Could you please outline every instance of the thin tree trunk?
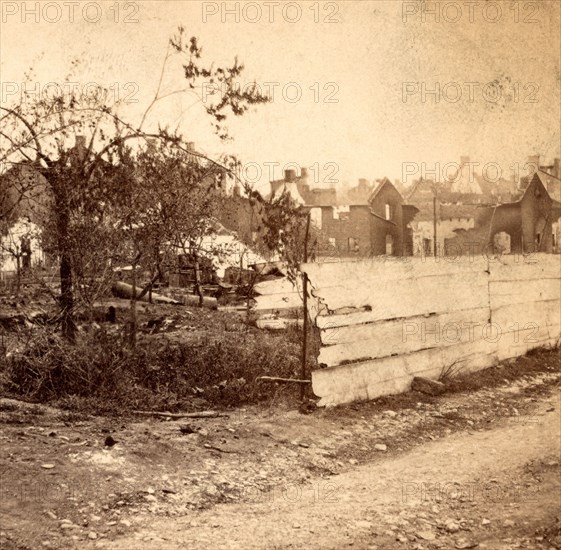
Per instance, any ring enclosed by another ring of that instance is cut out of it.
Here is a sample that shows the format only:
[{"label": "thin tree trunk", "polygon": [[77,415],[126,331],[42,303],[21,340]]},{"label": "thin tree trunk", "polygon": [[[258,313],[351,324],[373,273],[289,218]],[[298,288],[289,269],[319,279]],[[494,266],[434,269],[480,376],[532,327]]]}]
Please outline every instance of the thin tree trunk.
[{"label": "thin tree trunk", "polygon": [[56,193],[57,223],[58,240],[60,256],[60,281],[61,289],[60,302],[62,322],[62,331],[65,338],[71,342],[75,341],[76,328],[73,315],[74,309],[73,274],[71,256],[69,246],[69,227],[70,223],[69,219],[67,202],[63,191]]},{"label": "thin tree trunk", "polygon": [[66,339],[73,342],[75,338],[76,327],[74,322],[73,313],[74,306],[73,283],[71,263],[68,252],[62,251],[60,261],[60,272],[61,288],[60,303],[62,319],[62,332]]},{"label": "thin tree trunk", "polygon": [[198,255],[195,252],[194,257],[194,261],[195,283],[195,291],[199,298],[199,307],[203,307],[204,300],[202,291],[201,287],[200,266]]},{"label": "thin tree trunk", "polygon": [[132,350],[136,347],[137,333],[137,327],[136,304],[137,300],[136,295],[136,263],[133,263],[132,276],[132,290],[130,306],[130,321],[129,340],[129,344]]},{"label": "thin tree trunk", "polygon": [[20,256],[16,254],[16,293],[19,295],[21,287],[21,275]]},{"label": "thin tree trunk", "polygon": [[59,271],[60,279],[60,290],[59,305],[61,310],[62,332],[64,337],[71,342],[75,342],[76,330],[76,326],[74,320],[74,306],[73,275],[70,244],[69,243],[70,223],[67,191],[65,187],[65,182],[58,179],[57,174],[52,174],[49,180],[54,198],[54,209],[56,213],[56,223],[57,241],[60,259]]}]

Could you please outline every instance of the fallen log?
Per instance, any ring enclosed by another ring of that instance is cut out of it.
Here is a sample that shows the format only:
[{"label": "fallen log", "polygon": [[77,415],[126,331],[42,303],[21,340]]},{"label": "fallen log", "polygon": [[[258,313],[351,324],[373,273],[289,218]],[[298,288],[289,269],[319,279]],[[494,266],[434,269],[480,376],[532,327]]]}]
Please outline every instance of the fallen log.
[{"label": "fallen log", "polygon": [[281,318],[279,319],[257,319],[256,324],[257,328],[261,329],[270,330],[285,330],[292,326],[303,327],[303,319],[293,319]]},{"label": "fallen log", "polygon": [[175,413],[156,411],[146,411],[132,410],[133,414],[162,417],[175,418],[179,419],[182,418],[209,418],[226,417],[230,415],[221,413],[217,411],[205,411],[193,413]]},{"label": "fallen log", "polygon": [[[112,291],[115,296],[129,299],[133,297],[133,289],[132,285],[122,282],[115,282],[112,287]],[[153,292],[151,296],[153,302],[158,303],[181,305],[181,302],[165,296]],[[136,288],[135,297],[140,301],[145,302],[149,302],[150,298],[147,293],[143,294],[141,288]]]},{"label": "fallen log", "polygon": [[[199,297],[195,295],[188,295],[186,294],[181,296],[181,300],[184,305],[191,306],[198,306],[200,302]],[[218,302],[216,298],[212,297],[204,296],[202,306],[212,309],[218,309]]]},{"label": "fallen log", "polygon": [[308,380],[292,379],[275,377],[265,376],[261,376],[263,377],[258,377],[257,380],[265,382],[291,383],[304,384],[310,384],[312,380]]}]

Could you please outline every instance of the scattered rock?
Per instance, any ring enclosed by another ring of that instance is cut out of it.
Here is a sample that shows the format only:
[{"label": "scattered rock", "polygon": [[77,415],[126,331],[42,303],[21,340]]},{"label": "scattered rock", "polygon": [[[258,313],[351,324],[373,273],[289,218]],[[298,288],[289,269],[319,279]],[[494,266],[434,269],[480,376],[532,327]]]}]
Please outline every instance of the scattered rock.
[{"label": "scattered rock", "polygon": [[443,383],[423,377],[414,377],[412,382],[411,389],[428,395],[435,396],[440,395],[446,391],[446,387]]},{"label": "scattered rock", "polygon": [[460,530],[460,525],[456,522],[452,520],[450,520],[445,523],[445,527],[448,532],[453,533],[454,533]]},{"label": "scattered rock", "polygon": [[431,531],[420,531],[416,533],[416,537],[420,538],[424,540],[431,541],[436,539],[436,535]]},{"label": "scattered rock", "polygon": [[41,465],[41,467],[44,469],[51,469],[55,468],[55,464],[51,463],[46,463]]},{"label": "scattered rock", "polygon": [[97,533],[90,531],[88,534],[88,538],[91,540],[96,540],[98,537]]},{"label": "scattered rock", "polygon": [[398,413],[392,410],[387,410],[382,413],[387,416],[388,416],[393,418],[397,416]]},{"label": "scattered rock", "polygon": [[462,550],[468,549],[475,548],[478,546],[478,542],[471,542],[464,538],[459,538],[455,543],[455,548]]},{"label": "scattered rock", "polygon": [[387,450],[387,446],[384,444],[375,444],[374,447],[377,451],[385,451]]},{"label": "scattered rock", "polygon": [[131,525],[132,525],[130,521],[125,519],[123,519],[118,522],[126,527],[131,527]]},{"label": "scattered rock", "polygon": [[185,425],[180,427],[180,432],[183,434],[190,434],[195,433],[195,429],[191,426],[189,425]]},{"label": "scattered rock", "polygon": [[117,442],[116,439],[115,441],[111,435],[108,435],[105,439],[105,443],[104,441],[105,446],[109,447],[113,447]]},{"label": "scattered rock", "polygon": [[506,519],[503,524],[506,527],[513,527],[515,526],[515,522],[514,521],[510,519]]},{"label": "scattered rock", "polygon": [[488,519],[484,518],[483,519],[481,523],[481,525],[488,525],[492,522]]}]

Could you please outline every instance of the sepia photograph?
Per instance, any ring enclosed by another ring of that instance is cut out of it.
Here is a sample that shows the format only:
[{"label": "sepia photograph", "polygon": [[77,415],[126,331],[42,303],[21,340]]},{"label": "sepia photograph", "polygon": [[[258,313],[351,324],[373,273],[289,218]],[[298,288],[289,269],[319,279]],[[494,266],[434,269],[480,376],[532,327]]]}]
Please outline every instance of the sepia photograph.
[{"label": "sepia photograph", "polygon": [[0,550],[561,550],[561,0],[0,0]]}]

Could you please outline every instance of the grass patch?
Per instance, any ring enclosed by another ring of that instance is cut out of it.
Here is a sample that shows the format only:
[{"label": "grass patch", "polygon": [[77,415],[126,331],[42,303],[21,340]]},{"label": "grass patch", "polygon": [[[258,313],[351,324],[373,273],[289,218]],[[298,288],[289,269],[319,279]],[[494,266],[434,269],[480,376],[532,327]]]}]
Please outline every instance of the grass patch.
[{"label": "grass patch", "polygon": [[559,349],[537,348],[530,351],[527,355],[518,357],[480,371],[470,372],[457,372],[441,380],[446,386],[448,393],[455,393],[478,390],[482,388],[493,388],[520,378],[526,375],[531,375],[546,372],[561,372],[559,357]]},{"label": "grass patch", "polygon": [[168,340],[139,344],[135,350],[126,349],[121,336],[107,334],[103,329],[87,334],[81,334],[75,345],[70,345],[48,327],[34,327],[18,352],[0,357],[2,376],[1,390],[6,394],[22,397],[30,401],[55,404],[63,409],[101,414],[123,413],[135,409],[154,409],[176,411],[193,409],[193,399],[204,399],[208,405],[227,407],[255,403],[272,398],[277,390],[275,386],[258,382],[258,376],[298,377],[300,344],[281,335],[242,333],[236,338],[224,339],[214,338],[204,342],[171,344]]}]

